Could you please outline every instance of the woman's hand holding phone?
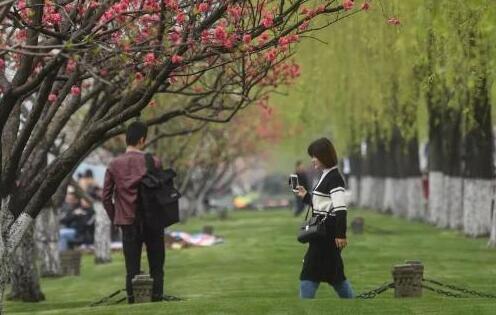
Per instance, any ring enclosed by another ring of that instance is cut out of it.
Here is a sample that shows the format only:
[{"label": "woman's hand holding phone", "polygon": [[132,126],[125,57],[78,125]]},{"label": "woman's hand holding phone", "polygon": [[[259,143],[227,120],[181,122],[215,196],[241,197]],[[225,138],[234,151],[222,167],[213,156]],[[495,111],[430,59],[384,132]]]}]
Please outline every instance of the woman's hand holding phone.
[{"label": "woman's hand holding phone", "polygon": [[297,186],[297,190],[298,190],[297,194],[300,198],[304,198],[307,193],[307,190],[302,186]]}]

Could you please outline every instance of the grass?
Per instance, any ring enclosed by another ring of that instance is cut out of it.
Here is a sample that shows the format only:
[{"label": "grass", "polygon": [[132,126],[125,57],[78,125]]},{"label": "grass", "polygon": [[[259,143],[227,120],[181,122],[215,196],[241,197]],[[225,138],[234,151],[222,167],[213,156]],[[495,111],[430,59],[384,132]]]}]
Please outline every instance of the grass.
[{"label": "grass", "polygon": [[[99,307],[87,307],[90,303],[122,287],[124,279],[124,269],[122,255],[116,252],[112,264],[94,265],[91,256],[84,256],[81,276],[56,279],[43,279],[42,288],[47,298],[45,302],[33,304],[7,302],[6,311],[10,314],[220,314],[450,314],[496,314],[496,300],[477,298],[456,299],[444,297],[426,291],[421,299],[395,299],[391,290],[372,300],[339,300],[327,285],[322,285],[315,300],[299,300],[298,295],[298,278],[305,247],[295,241],[295,232],[301,218],[293,218],[287,210],[260,212],[241,212],[233,214],[228,220],[219,221],[212,217],[193,220],[176,228],[192,232],[200,230],[204,224],[214,225],[216,233],[225,237],[226,243],[208,248],[193,248],[182,250],[169,250],[166,255],[166,293],[186,298],[181,302],[139,304],[130,306],[125,304]],[[370,211],[350,210],[350,218],[361,216],[365,217],[366,231],[363,235],[349,235],[350,246],[343,253],[347,274],[356,292],[366,291],[391,280],[391,267],[408,259],[420,259],[425,265],[425,276],[450,283],[469,287],[490,293],[496,293],[496,251],[486,248],[486,239],[468,239],[454,231],[439,230],[431,226],[382,215]]]}]

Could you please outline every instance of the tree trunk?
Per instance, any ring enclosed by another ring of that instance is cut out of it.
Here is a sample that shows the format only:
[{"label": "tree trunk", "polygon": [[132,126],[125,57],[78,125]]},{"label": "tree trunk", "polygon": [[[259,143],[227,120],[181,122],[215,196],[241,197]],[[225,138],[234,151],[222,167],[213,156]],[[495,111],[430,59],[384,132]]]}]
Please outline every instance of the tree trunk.
[{"label": "tree trunk", "polygon": [[360,181],[362,176],[361,167],[361,155],[358,147],[350,156],[350,176],[348,185],[351,192],[351,196],[350,205],[351,206],[359,205],[360,197]]},{"label": "tree trunk", "polygon": [[[473,125],[471,129],[467,134],[465,138],[464,199],[463,206],[464,204],[464,232],[468,235],[473,237],[487,235],[491,229],[491,208],[493,196],[494,167],[493,160],[493,139],[491,117],[491,105],[489,99],[489,90],[487,80],[487,74],[484,72],[477,76],[476,86],[471,94],[470,100]],[[486,70],[484,61],[482,62],[481,69]]]},{"label": "tree trunk", "polygon": [[463,218],[463,229],[465,234],[472,237],[488,235],[491,229],[490,222],[491,224],[491,211],[493,188],[493,181],[485,179],[474,179],[470,178],[464,180],[464,196],[463,205],[464,209]]},{"label": "tree trunk", "polygon": [[[454,176],[444,175],[444,193],[446,197],[446,206],[449,210],[445,217],[441,215],[438,224],[439,227],[446,228],[448,227],[452,229],[461,229],[463,225],[463,184],[464,186],[463,178],[459,176]],[[447,218],[447,221],[442,220]]]},{"label": "tree trunk", "polygon": [[408,201],[407,218],[413,220],[421,220],[425,218],[425,205],[423,193],[422,180],[421,176],[413,176],[406,179],[407,199]]},{"label": "tree trunk", "polygon": [[198,195],[195,201],[195,212],[197,216],[201,216],[205,214],[207,211],[207,209],[204,200],[206,196],[207,190],[208,189],[202,189]]},{"label": "tree trunk", "polygon": [[12,266],[11,273],[11,291],[8,297],[9,300],[19,300],[25,302],[38,302],[45,299],[44,295],[41,291],[40,284],[40,279],[36,264],[36,254],[34,236],[34,227],[32,224],[26,231],[18,247],[15,251],[11,261]]},{"label": "tree trunk", "polygon": [[188,196],[185,193],[179,200],[179,210],[180,222],[182,223],[186,223],[189,218],[192,211],[191,208],[191,202]]},{"label": "tree trunk", "polygon": [[420,169],[419,146],[417,137],[414,137],[408,141],[407,146],[406,156],[404,156],[405,162],[405,174],[406,205],[406,217],[410,219],[422,219],[425,214],[425,200],[423,195],[422,180]]},{"label": "tree trunk", "polygon": [[377,142],[374,146],[372,153],[371,167],[372,183],[372,192],[371,196],[372,198],[371,202],[370,207],[380,210],[384,204],[385,178],[386,166],[384,162],[386,155],[386,150],[384,142],[378,137]]},{"label": "tree trunk", "polygon": [[40,273],[42,277],[58,277],[62,275],[60,263],[59,248],[58,249],[59,233],[59,225],[56,210],[52,207],[44,209],[36,220],[35,229],[35,235],[37,251],[40,263]]},{"label": "tree trunk", "polygon": [[359,205],[360,195],[360,177],[359,177],[355,175],[350,175],[349,180],[349,187],[351,195],[350,197],[349,206],[354,206]]},{"label": "tree trunk", "polygon": [[7,228],[10,224],[13,218],[10,214],[8,208],[9,198],[2,198],[0,201],[0,314],[3,314],[4,292],[9,280],[10,271],[9,254],[7,243],[8,232]]},{"label": "tree trunk", "polygon": [[463,207],[462,197],[463,193],[462,188],[461,171],[462,167],[461,160],[461,120],[462,114],[460,110],[456,108],[445,108],[443,111],[443,123],[442,127],[443,137],[442,147],[443,153],[443,164],[442,168],[443,174],[443,186],[444,206],[439,208],[436,219],[436,225],[441,228],[447,228],[458,225],[457,220],[462,215]]},{"label": "tree trunk", "polygon": [[94,248],[95,264],[103,264],[108,263],[112,261],[111,252],[111,222],[101,202],[98,201],[93,204],[96,214],[95,228],[94,243]]},{"label": "tree trunk", "polygon": [[383,205],[381,211],[382,212],[389,213],[393,213],[394,206],[395,202],[394,203],[395,189],[395,179],[389,176],[385,178],[384,191]]},{"label": "tree trunk", "polygon": [[429,171],[428,180],[429,184],[429,188],[428,211],[426,221],[432,224],[438,224],[440,213],[445,213],[445,209],[446,205],[445,200],[444,179],[443,168],[444,159],[443,150],[443,139],[439,124],[442,119],[441,111],[430,108],[429,113],[429,142],[428,147],[429,157],[428,155]]},{"label": "tree trunk", "polygon": [[496,246],[496,226],[495,209],[496,205],[495,194],[494,186],[493,188],[492,195],[493,195],[493,199],[491,207],[491,229],[490,238],[488,244],[489,247],[495,248]]}]

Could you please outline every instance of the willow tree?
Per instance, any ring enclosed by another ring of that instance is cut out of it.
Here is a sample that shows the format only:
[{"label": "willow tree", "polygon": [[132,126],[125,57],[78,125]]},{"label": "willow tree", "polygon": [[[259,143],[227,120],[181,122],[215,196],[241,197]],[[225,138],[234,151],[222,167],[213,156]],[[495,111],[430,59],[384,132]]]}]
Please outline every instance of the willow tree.
[{"label": "willow tree", "polygon": [[[419,0],[415,1],[393,1],[378,4],[370,10],[368,19],[360,19],[360,23],[346,24],[341,33],[321,38],[328,46],[316,44],[308,50],[320,49],[322,54],[317,61],[305,56],[302,61],[304,68],[312,70],[302,82],[297,101],[304,103],[305,92],[320,93],[320,98],[303,107],[312,109],[302,114],[311,125],[307,127],[313,136],[318,133],[330,134],[341,151],[348,152],[352,157],[352,188],[360,192],[353,194],[354,201],[361,205],[425,220],[444,228],[463,228],[466,234],[474,236],[488,233],[491,220],[491,211],[493,172],[492,100],[495,96],[494,73],[495,47],[494,32],[496,7],[488,0],[450,1]],[[428,142],[429,201],[427,213],[422,204],[419,167],[419,141]],[[325,83],[318,83],[321,77],[329,78]],[[291,92],[292,96],[299,91],[297,87]],[[380,23],[385,15],[388,23]],[[360,185],[355,183],[360,176]]]},{"label": "willow tree", "polygon": [[495,11],[484,1],[428,1],[429,15],[425,49],[427,53],[427,80],[426,98],[429,114],[429,134],[430,190],[429,220],[441,227],[463,228],[466,234],[473,236],[489,233],[492,194],[493,162],[493,140],[491,117],[489,56],[495,52],[489,43],[490,32],[487,28],[488,18]]}]

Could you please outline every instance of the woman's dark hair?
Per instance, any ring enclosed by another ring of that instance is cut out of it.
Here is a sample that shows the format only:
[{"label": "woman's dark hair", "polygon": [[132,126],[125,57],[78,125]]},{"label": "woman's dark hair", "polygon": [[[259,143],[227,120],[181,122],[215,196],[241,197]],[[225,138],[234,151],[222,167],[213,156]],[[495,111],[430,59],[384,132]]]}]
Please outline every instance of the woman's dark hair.
[{"label": "woman's dark hair", "polygon": [[333,145],[330,140],[324,137],[316,140],[312,142],[309,146],[307,150],[309,156],[317,158],[326,168],[330,168],[336,166],[338,161],[336,151]]},{"label": "woman's dark hair", "polygon": [[126,136],[126,144],[129,145],[133,146],[137,145],[139,141],[142,137],[146,139],[147,133],[147,127],[144,123],[139,121],[135,121],[128,126]]}]

